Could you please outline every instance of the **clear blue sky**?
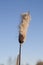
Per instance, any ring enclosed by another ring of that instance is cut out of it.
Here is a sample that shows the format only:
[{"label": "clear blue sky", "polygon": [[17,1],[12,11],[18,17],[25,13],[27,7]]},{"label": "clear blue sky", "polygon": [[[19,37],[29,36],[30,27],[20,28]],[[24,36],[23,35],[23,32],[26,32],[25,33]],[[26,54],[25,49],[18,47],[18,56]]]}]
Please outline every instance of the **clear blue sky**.
[{"label": "clear blue sky", "polygon": [[42,60],[43,62],[43,0],[0,0],[0,63],[5,63],[7,59],[11,56],[13,58],[14,58],[18,55],[19,49],[18,34],[18,29],[19,31],[18,27],[20,22],[20,14],[24,12],[30,11],[31,16],[31,20],[30,25],[28,29],[26,42],[23,44],[22,49],[22,62],[25,63],[27,62],[28,63],[31,65],[34,65],[38,60]]}]

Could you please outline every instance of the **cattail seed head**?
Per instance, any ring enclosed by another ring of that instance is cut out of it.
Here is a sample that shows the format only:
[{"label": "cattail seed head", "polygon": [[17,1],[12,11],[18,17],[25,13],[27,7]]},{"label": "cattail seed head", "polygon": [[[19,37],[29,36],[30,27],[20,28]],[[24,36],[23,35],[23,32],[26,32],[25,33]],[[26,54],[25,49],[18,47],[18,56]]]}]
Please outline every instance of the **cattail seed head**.
[{"label": "cattail seed head", "polygon": [[21,23],[19,27],[19,43],[21,43],[21,44],[25,41],[27,30],[30,22],[31,16],[30,18],[30,13],[28,12],[26,13],[21,14],[21,19],[22,17]]}]

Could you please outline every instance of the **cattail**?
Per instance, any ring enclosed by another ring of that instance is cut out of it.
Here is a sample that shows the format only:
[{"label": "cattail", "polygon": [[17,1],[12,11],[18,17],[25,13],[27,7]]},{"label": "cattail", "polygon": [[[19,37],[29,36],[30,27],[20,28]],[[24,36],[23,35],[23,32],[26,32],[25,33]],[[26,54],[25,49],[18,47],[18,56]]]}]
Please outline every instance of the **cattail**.
[{"label": "cattail", "polygon": [[17,57],[16,65],[19,65],[19,54]]},{"label": "cattail", "polygon": [[21,23],[19,27],[19,43],[21,43],[21,44],[25,41],[26,37],[27,30],[30,22],[30,17],[31,19],[30,14],[28,11],[27,13],[25,13],[21,14],[21,19],[22,17]]}]

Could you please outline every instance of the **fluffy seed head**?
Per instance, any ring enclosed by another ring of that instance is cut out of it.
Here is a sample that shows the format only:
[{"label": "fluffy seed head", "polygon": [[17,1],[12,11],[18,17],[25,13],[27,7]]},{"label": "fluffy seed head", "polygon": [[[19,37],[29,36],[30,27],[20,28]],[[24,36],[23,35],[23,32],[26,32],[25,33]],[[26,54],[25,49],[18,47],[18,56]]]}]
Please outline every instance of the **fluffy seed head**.
[{"label": "fluffy seed head", "polygon": [[22,43],[25,41],[27,30],[30,22],[31,16],[30,18],[30,13],[29,12],[21,14],[21,23],[19,27],[19,42]]}]

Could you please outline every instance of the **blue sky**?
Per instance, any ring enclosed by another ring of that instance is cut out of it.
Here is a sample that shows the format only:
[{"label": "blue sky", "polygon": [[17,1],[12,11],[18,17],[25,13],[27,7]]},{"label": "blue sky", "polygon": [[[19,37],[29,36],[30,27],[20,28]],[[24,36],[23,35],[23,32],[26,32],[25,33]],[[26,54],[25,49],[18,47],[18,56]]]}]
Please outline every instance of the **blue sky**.
[{"label": "blue sky", "polygon": [[23,45],[22,48],[22,63],[29,63],[30,65],[34,65],[38,60],[42,60],[43,62],[43,0],[0,0],[0,63],[5,63],[9,57],[15,58],[16,57],[17,57],[19,50],[18,33],[19,35],[18,31],[19,29],[18,28],[20,21],[20,14],[24,12],[30,11],[31,16],[31,20],[30,25],[28,29],[26,41]]}]

